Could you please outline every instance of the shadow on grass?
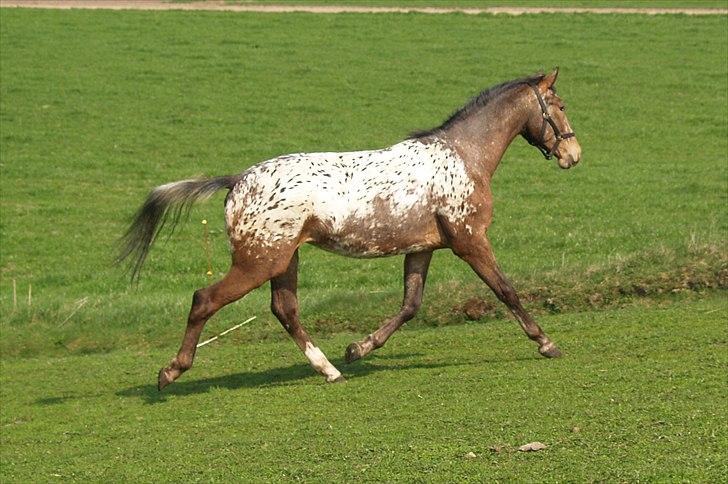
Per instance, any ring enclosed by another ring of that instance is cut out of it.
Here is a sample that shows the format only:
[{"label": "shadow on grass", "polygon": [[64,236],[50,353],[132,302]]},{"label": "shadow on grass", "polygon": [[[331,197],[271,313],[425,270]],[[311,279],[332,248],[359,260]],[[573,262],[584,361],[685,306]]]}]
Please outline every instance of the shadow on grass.
[{"label": "shadow on grass", "polygon": [[[117,392],[116,395],[143,399],[147,405],[165,402],[168,396],[179,396],[205,393],[215,388],[222,388],[229,389],[275,387],[301,384],[305,381],[312,383],[319,380],[323,385],[323,379],[313,372],[312,368],[306,364],[296,364],[287,366],[258,371],[246,371],[217,377],[192,380],[181,379],[167,387],[160,393],[157,389],[156,384],[134,386]],[[403,359],[420,356],[416,354],[400,354],[395,356],[383,355],[349,365],[345,365],[341,360],[332,362],[342,371],[347,379],[351,379],[383,371],[443,368],[470,364],[466,362],[405,362],[398,364],[382,364],[377,362],[382,360]]]},{"label": "shadow on grass", "polygon": [[[247,371],[210,378],[194,379],[194,374],[186,375],[192,379],[184,377],[179,381],[158,392],[156,386],[156,372],[149,373],[149,384],[132,386],[115,392],[117,396],[140,399],[146,404],[164,403],[169,396],[182,396],[206,393],[216,388],[221,388],[233,390],[243,388],[269,388],[302,385],[326,385],[321,377],[315,373],[309,365],[301,363],[258,371]],[[346,378],[354,381],[358,378],[382,372],[457,367],[473,365],[500,364],[508,364],[521,361],[541,360],[541,356],[535,355],[527,357],[480,359],[476,361],[458,360],[427,362],[423,353],[375,354],[363,360],[347,366],[340,358],[332,362],[342,370]],[[36,399],[33,404],[40,406],[61,405],[72,400],[101,397],[109,394],[104,393],[80,395],[64,392],[64,394]]]}]

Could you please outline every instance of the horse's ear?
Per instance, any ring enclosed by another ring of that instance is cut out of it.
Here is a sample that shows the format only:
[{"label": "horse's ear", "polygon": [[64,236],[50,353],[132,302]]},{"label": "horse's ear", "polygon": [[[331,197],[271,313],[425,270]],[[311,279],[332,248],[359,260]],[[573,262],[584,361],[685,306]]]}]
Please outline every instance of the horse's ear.
[{"label": "horse's ear", "polygon": [[539,87],[542,92],[545,92],[552,87],[555,83],[558,76],[559,68],[555,67],[553,71],[549,74],[544,76],[539,83]]}]

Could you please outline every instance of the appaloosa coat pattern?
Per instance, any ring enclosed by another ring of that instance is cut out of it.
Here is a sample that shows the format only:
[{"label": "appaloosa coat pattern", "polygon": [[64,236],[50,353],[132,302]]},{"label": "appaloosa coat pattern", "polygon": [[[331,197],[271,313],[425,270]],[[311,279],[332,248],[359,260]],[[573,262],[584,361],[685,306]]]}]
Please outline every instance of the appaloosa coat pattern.
[{"label": "appaloosa coat pattern", "polygon": [[[375,257],[431,250],[439,245],[435,216],[440,215],[458,223],[475,209],[467,200],[476,188],[457,153],[440,141],[425,142],[414,139],[380,150],[339,153],[305,153],[282,156],[257,165],[244,172],[229,194],[225,206],[226,219],[229,236],[233,245],[271,246],[280,243],[292,243],[299,239],[307,221],[316,220],[324,229],[306,236],[304,241],[345,256],[356,257]],[[402,225],[410,228],[411,237],[400,235]],[[423,240],[421,232],[434,234]]]}]

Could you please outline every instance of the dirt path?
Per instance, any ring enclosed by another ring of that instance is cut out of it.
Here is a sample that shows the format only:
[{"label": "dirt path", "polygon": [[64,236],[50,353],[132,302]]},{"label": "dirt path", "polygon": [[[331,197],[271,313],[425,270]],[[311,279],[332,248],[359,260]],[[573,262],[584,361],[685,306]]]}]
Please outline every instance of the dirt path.
[{"label": "dirt path", "polygon": [[275,13],[294,12],[327,13],[401,13],[414,12],[434,14],[443,14],[457,12],[472,14],[484,13],[518,15],[530,13],[601,13],[644,14],[653,15],[657,14],[724,15],[728,14],[728,9],[712,8],[562,8],[540,7],[502,7],[468,8],[414,7],[377,7],[334,5],[234,5],[221,1],[194,2],[188,3],[169,3],[157,0],[0,0],[0,7],[50,8],[59,9],[99,9],[122,10],[200,10],[246,12],[271,12]]}]

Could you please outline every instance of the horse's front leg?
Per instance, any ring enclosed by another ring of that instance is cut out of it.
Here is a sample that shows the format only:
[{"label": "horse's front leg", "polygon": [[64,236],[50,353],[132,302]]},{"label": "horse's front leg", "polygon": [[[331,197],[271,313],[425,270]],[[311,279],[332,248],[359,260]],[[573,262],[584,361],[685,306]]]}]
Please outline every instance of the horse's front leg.
[{"label": "horse's front leg", "polygon": [[540,355],[551,358],[561,357],[561,352],[557,347],[542,330],[532,317],[525,311],[515,290],[498,266],[488,239],[484,234],[479,236],[469,236],[465,238],[457,238],[450,243],[454,253],[469,264],[478,275],[493,291],[500,301],[506,304],[530,339],[538,343]]},{"label": "horse's front leg", "polygon": [[345,354],[345,362],[350,363],[365,356],[375,349],[382,347],[388,339],[401,325],[410,320],[415,316],[421,304],[425,282],[430,261],[432,256],[432,252],[411,253],[405,256],[404,271],[404,296],[402,305],[399,313],[384,323],[379,329],[362,340],[351,344],[347,348]]}]

